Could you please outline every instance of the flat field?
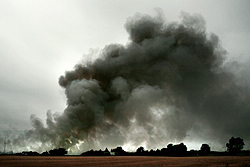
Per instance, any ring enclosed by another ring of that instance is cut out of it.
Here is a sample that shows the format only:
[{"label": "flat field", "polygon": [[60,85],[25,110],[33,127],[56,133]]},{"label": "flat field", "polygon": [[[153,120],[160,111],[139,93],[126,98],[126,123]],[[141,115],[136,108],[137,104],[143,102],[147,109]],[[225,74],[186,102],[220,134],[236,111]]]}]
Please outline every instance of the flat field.
[{"label": "flat field", "polygon": [[200,166],[209,167],[227,167],[225,166],[233,167],[237,166],[238,167],[245,167],[250,166],[250,156],[219,156],[197,157],[161,157],[155,156],[157,157],[149,156],[151,157],[143,156],[118,156],[96,157],[70,156],[61,156],[57,157],[45,156],[0,156],[0,166],[9,167],[40,167],[44,166],[49,167],[53,167],[57,166],[62,167],[71,166],[78,167],[110,167],[114,166],[123,167],[157,167],[196,167]]}]

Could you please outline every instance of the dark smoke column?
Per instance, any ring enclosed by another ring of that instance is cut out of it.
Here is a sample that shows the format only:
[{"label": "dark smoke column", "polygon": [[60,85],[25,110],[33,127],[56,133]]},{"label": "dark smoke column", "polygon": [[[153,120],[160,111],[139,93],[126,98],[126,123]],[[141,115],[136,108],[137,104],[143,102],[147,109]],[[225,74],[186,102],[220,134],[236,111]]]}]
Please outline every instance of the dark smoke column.
[{"label": "dark smoke column", "polygon": [[60,76],[59,83],[65,90],[68,105],[62,115],[53,116],[51,112],[47,113],[46,128],[37,117],[32,116],[31,119],[34,130],[29,132],[35,139],[47,144],[48,147],[64,148],[79,152],[91,148],[114,147],[127,144],[136,147],[143,145],[147,148],[160,148],[166,146],[169,142],[180,141],[184,140],[190,131],[194,132],[199,136],[210,136],[214,140],[226,138],[235,134],[244,137],[249,138],[248,132],[249,128],[249,105],[245,105],[249,98],[249,89],[244,89],[240,83],[235,81],[235,76],[226,71],[223,62],[226,52],[221,47],[217,36],[206,32],[204,19],[199,15],[190,15],[182,12],[182,21],[178,23],[165,23],[161,16],[153,17],[146,15],[137,14],[127,20],[125,27],[130,37],[129,43],[125,46],[117,44],[108,45],[97,55],[92,55],[99,57],[94,61],[76,65],[74,70],[65,72],[65,76]]}]

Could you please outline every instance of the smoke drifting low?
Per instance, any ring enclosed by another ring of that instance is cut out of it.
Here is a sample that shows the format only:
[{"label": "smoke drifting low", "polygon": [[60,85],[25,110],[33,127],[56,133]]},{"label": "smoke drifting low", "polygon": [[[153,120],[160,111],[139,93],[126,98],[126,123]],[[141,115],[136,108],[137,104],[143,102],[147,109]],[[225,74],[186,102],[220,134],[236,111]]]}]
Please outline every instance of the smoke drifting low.
[{"label": "smoke drifting low", "polygon": [[114,44],[107,45],[100,53],[94,55],[97,59],[76,65],[73,71],[68,71],[59,79],[59,83],[65,90],[68,105],[63,114],[57,115],[47,112],[46,127],[40,119],[32,114],[31,121],[34,129],[28,131],[12,141],[13,145],[25,147],[31,143],[36,143],[35,148],[39,150],[45,150],[49,148],[62,147],[69,149],[73,152],[81,152],[87,149],[130,145],[136,147],[142,145],[148,148],[162,148],[170,142],[179,142],[185,140],[191,133],[197,135],[197,137],[224,144],[232,136],[240,136],[245,140],[249,140],[250,97],[249,86],[243,82],[225,65],[226,52],[221,46],[218,36],[206,32],[205,21],[201,15],[190,15],[186,13],[181,13],[181,22],[164,22],[163,16],[153,16],[138,14],[127,19],[125,27],[129,35],[129,41],[126,45]]}]

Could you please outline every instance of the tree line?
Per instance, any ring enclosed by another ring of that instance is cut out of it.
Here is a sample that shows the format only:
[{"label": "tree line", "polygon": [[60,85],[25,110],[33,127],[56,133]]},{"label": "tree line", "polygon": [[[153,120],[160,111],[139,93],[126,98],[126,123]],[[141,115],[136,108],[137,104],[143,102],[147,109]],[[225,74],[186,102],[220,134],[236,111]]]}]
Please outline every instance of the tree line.
[{"label": "tree line", "polygon": [[32,156],[41,156],[39,155],[44,156],[62,156],[67,154],[69,152],[64,148],[57,148],[59,149],[55,149],[48,151],[50,152],[46,151],[41,154],[37,153],[39,152],[27,151],[23,151],[22,153],[18,153],[15,155],[19,155]]},{"label": "tree line", "polygon": [[109,151],[107,148],[103,151],[101,149],[99,150],[93,150],[93,149],[82,153],[81,155],[84,156],[107,156],[111,155],[120,156],[173,156],[177,157],[186,156],[208,155],[210,152],[210,148],[208,144],[202,144],[202,146],[200,150],[196,151],[195,150],[187,151],[187,148],[185,144],[183,143],[179,143],[181,144],[175,144],[177,145],[170,144],[165,148],[153,150],[154,149],[149,150],[145,150],[142,146],[138,148],[135,152],[127,152],[122,149],[122,147],[118,147]]},{"label": "tree line", "polygon": [[[94,150],[92,149],[81,154],[83,156],[111,156],[109,155],[121,156],[173,156],[177,157],[184,156],[197,156],[218,155],[234,155],[239,154],[244,147],[244,143],[243,139],[239,137],[236,138],[232,136],[227,144],[226,142],[227,152],[214,152],[216,151],[211,152],[211,147],[207,144],[202,144],[200,148],[200,150],[193,150],[187,151],[187,147],[184,143],[176,144],[177,145],[172,144],[168,144],[166,148],[159,149],[153,150],[154,149],[149,150],[145,150],[144,147],[140,146],[141,147],[137,148],[135,152],[127,152],[120,146],[110,150],[110,151],[106,148],[104,151],[100,149],[101,150]],[[64,148],[57,148],[59,149],[55,149],[48,151],[46,151],[41,154],[40,154],[36,152],[28,151],[23,151],[22,153],[18,153],[15,155],[39,156],[37,155],[48,156],[62,156],[67,154],[68,153],[66,149]],[[250,151],[245,151],[245,154],[250,155]]]},{"label": "tree line", "polygon": [[[174,145],[172,144],[168,144],[166,148],[159,149],[155,150],[151,149],[152,150],[145,150],[142,146],[138,148],[135,152],[127,152],[122,149],[122,147],[118,147],[109,151],[107,148],[103,151],[101,149],[99,150],[93,150],[93,149],[82,153],[81,155],[84,156],[106,156],[110,155],[123,156],[133,156],[131,155],[140,156],[173,156],[177,157],[182,156],[198,156],[217,155],[235,155],[240,153],[244,146],[245,145],[243,141],[244,140],[239,137],[235,138],[236,137],[231,137],[231,138],[227,144],[226,142],[227,152],[214,152],[216,151],[211,152],[211,147],[207,144],[202,144],[200,148],[200,150],[193,150],[187,151],[187,146],[183,143],[178,144]],[[250,155],[250,151],[247,151],[244,153]]]}]

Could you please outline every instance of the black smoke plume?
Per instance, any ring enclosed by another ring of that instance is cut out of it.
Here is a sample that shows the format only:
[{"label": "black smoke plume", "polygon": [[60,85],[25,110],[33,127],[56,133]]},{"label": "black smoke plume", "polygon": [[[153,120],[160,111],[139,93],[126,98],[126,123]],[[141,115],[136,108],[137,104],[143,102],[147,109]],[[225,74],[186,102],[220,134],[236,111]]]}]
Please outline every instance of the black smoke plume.
[{"label": "black smoke plume", "polygon": [[92,57],[99,57],[92,61],[84,62],[75,66],[74,70],[65,72],[59,79],[59,83],[65,90],[68,105],[63,114],[57,115],[47,112],[46,127],[39,118],[31,115],[31,122],[34,128],[24,133],[14,140],[13,144],[21,146],[31,143],[36,143],[39,149],[63,147],[72,151],[81,152],[90,148],[114,147],[126,145],[137,146],[143,145],[147,148],[160,148],[165,146],[170,142],[181,141],[191,134],[201,138],[220,143],[226,142],[231,135],[240,136],[246,139],[250,139],[249,86],[240,80],[225,64],[226,52],[221,46],[218,36],[212,33],[207,33],[204,18],[200,15],[190,15],[182,12],[180,22],[165,22],[162,16],[153,16],[138,14],[127,19],[125,27],[129,35],[129,41],[126,45],[114,44],[107,45],[103,50]]}]

